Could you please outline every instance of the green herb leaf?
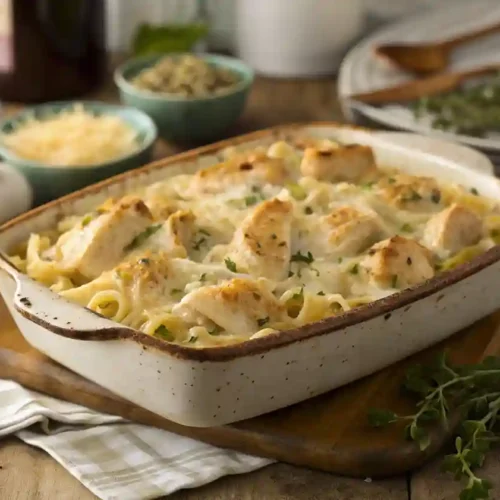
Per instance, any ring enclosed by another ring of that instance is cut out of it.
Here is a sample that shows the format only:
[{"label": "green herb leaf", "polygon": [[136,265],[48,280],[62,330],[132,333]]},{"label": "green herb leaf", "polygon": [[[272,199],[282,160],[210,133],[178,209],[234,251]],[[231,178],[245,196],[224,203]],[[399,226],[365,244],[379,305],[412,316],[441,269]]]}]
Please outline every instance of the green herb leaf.
[{"label": "green herb leaf", "polygon": [[162,224],[158,224],[150,226],[136,236],[124,249],[127,252],[132,250],[142,245],[147,239],[158,231],[162,226]]},{"label": "green herb leaf", "polygon": [[440,203],[441,199],[441,193],[439,190],[435,189],[432,192],[431,197],[431,201],[436,204]]},{"label": "green herb leaf", "polygon": [[313,263],[314,259],[314,258],[311,252],[309,251],[308,250],[307,254],[302,254],[299,250],[297,253],[292,255],[290,261],[293,262],[303,262],[307,264]]},{"label": "green herb leaf", "polygon": [[391,287],[393,288],[397,288],[398,281],[398,277],[397,275],[393,275],[391,281]]},{"label": "green herb leaf", "polygon": [[248,207],[255,205],[258,201],[258,200],[257,196],[253,195],[249,196],[244,197],[245,205]]},{"label": "green herb leaf", "polygon": [[410,224],[406,223],[401,226],[401,231],[406,232],[411,232],[413,231],[413,227]]},{"label": "green herb leaf", "polygon": [[207,241],[205,237],[201,237],[201,238],[193,243],[193,249],[196,251],[200,251],[201,247],[205,244],[207,243]]},{"label": "green herb leaf", "polygon": [[163,339],[171,342],[176,338],[173,334],[166,326],[162,324],[157,327],[154,333],[154,335]]},{"label": "green herb leaf", "polygon": [[230,258],[226,258],[224,261],[227,268],[229,270],[234,273],[237,273],[237,269],[236,265]]},{"label": "green herb leaf", "polygon": [[89,214],[85,215],[81,222],[81,224],[82,228],[88,225],[96,216],[96,214]]},{"label": "green herb leaf", "polygon": [[268,323],[270,318],[269,317],[265,317],[257,320],[257,323],[259,327],[263,327],[266,323]]},{"label": "green herb leaf", "polygon": [[359,266],[358,264],[354,264],[349,271],[349,273],[353,275],[357,275],[359,272]]},{"label": "green herb leaf", "polygon": [[492,446],[500,441],[500,357],[490,357],[477,364],[456,366],[450,365],[444,352],[425,365],[415,365],[407,372],[404,386],[407,392],[415,396],[417,401],[415,413],[407,416],[400,416],[388,410],[371,410],[367,416],[372,425],[383,426],[399,420],[408,421],[405,431],[407,438],[417,442],[421,450],[427,449],[430,444],[430,426],[439,424],[449,428],[450,415],[462,417],[462,421],[456,432],[455,439],[456,452],[444,458],[443,469],[453,474],[457,480],[463,481],[464,486],[460,498],[465,500],[488,499],[491,486],[489,482],[477,476],[475,471],[483,465],[486,453]]},{"label": "green herb leaf", "polygon": [[208,26],[203,23],[194,23],[183,25],[166,25],[162,26],[143,24],[139,26],[134,37],[132,45],[134,54],[136,55],[159,54],[171,52],[187,52],[191,51],[195,44],[208,34]]},{"label": "green herb leaf", "polygon": [[304,287],[301,287],[300,291],[298,292],[293,294],[292,299],[295,300],[303,300],[304,291]]}]

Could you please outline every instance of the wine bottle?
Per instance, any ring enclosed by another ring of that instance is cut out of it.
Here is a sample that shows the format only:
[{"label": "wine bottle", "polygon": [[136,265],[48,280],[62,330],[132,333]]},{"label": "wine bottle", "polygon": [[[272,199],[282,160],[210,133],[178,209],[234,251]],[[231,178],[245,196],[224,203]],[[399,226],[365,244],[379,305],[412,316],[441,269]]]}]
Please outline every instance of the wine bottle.
[{"label": "wine bottle", "polygon": [[95,88],[102,82],[106,74],[105,24],[105,0],[0,0],[0,100],[30,102],[78,98]]}]

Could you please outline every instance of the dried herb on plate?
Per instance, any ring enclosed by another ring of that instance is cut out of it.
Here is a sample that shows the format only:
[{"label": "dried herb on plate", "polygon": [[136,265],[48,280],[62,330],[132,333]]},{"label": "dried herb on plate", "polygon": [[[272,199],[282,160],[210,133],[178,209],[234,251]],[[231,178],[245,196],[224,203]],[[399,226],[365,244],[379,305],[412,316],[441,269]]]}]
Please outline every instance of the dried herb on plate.
[{"label": "dried herb on plate", "polygon": [[453,473],[456,479],[463,481],[464,487],[460,495],[460,500],[478,500],[489,499],[490,482],[476,475],[476,470],[483,465],[486,452],[500,440],[500,357],[489,357],[480,363],[471,365],[454,366],[447,361],[445,352],[428,365],[416,365],[407,372],[403,388],[417,399],[415,414],[402,416],[389,410],[371,409],[368,416],[372,426],[383,427],[398,421],[407,422],[406,431],[407,438],[418,443],[422,452],[431,444],[429,430],[431,425],[441,425],[445,430],[449,427],[452,416],[460,416],[460,423],[455,434],[455,453],[446,456],[443,465],[444,470]]},{"label": "dried herb on plate", "polygon": [[433,128],[476,137],[484,137],[488,132],[500,131],[500,75],[494,78],[475,85],[465,85],[457,90],[439,95],[422,98],[412,106],[416,118],[420,118],[426,115],[430,115]]}]

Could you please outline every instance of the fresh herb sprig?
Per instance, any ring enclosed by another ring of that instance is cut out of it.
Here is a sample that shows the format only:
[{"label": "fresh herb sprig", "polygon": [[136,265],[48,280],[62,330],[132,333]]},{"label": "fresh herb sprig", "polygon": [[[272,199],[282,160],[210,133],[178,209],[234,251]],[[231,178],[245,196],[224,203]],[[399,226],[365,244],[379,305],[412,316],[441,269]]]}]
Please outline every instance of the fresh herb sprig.
[{"label": "fresh herb sprig", "polygon": [[478,137],[484,137],[488,131],[500,131],[500,76],[472,85],[465,85],[461,88],[441,95],[423,97],[412,106],[415,117],[419,118],[426,115],[430,115],[433,128]]},{"label": "fresh herb sprig", "polygon": [[448,362],[444,352],[428,365],[416,365],[407,372],[403,388],[418,399],[416,411],[413,415],[401,416],[389,410],[372,409],[369,413],[369,422],[376,427],[383,427],[399,421],[407,422],[405,431],[408,438],[418,443],[421,450],[425,450],[431,443],[429,431],[431,426],[439,424],[446,430],[450,429],[452,418],[460,417],[455,439],[455,453],[446,456],[443,465],[444,470],[453,473],[456,479],[464,481],[464,487],[459,500],[483,500],[489,498],[490,483],[476,475],[476,470],[483,465],[486,452],[500,440],[500,357],[489,357],[480,363],[471,365],[455,366]]}]

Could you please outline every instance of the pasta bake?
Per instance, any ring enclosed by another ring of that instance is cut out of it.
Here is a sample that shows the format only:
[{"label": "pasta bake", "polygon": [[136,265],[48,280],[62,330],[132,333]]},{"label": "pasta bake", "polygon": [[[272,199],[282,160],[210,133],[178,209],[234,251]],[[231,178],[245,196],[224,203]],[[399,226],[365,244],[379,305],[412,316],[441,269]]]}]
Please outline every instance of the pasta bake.
[{"label": "pasta bake", "polygon": [[110,199],[89,213],[62,218],[56,230],[32,235],[26,243],[14,251],[11,260],[19,269],[67,299],[132,328],[171,342],[198,348],[226,345],[274,334],[337,315],[425,281],[468,260],[494,246],[500,236],[500,212],[496,201],[482,196],[476,189],[411,175],[378,164],[371,147],[355,144],[342,145],[327,139],[297,138],[258,148],[225,150],[222,161],[191,174],[177,174],[117,199]]}]

